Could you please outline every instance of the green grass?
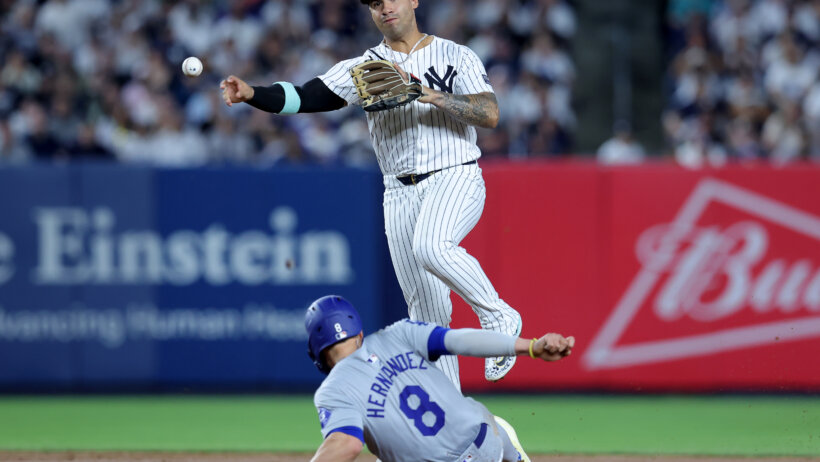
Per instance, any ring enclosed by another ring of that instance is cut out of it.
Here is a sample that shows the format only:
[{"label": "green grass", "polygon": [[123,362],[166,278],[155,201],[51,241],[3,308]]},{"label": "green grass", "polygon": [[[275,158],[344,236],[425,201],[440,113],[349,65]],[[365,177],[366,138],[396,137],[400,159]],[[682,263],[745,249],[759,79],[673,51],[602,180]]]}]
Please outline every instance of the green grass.
[{"label": "green grass", "polygon": [[126,397],[22,398],[8,397],[0,399],[0,448],[35,450],[81,449],[108,450],[172,450],[303,451],[314,449],[321,441],[316,413],[310,397]]},{"label": "green grass", "polygon": [[[777,397],[707,397],[653,396],[637,397],[528,395],[519,397],[493,395],[477,397],[492,411],[512,423],[527,451],[533,453],[610,453],[820,456],[820,398],[795,396]],[[310,396],[264,396],[242,397],[219,396],[187,397],[20,397],[0,397],[0,450],[122,450],[273,451],[312,452],[321,441],[316,414]]]},{"label": "green grass", "polygon": [[539,453],[602,453],[732,455],[754,456],[771,455],[796,455],[820,456],[820,398],[802,397],[692,397],[667,396],[635,397],[535,397],[514,400],[486,396],[482,400],[494,414],[503,417],[513,425],[528,452]]}]

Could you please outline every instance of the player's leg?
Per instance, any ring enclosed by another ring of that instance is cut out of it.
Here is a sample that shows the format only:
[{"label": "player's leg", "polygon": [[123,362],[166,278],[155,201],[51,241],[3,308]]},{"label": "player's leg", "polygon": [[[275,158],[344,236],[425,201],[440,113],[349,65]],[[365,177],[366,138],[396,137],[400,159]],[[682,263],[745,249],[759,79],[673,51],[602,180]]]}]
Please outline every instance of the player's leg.
[{"label": "player's leg", "polygon": [[500,434],[505,441],[504,447],[503,458],[503,462],[532,462],[525,452],[521,444],[513,427],[506,421],[498,416],[494,416],[494,419],[500,430]]},{"label": "player's leg", "polygon": [[[421,208],[421,199],[415,188],[402,186],[393,188],[386,187],[384,198],[385,230],[392,262],[407,305],[410,319],[433,323],[446,327],[450,325],[452,310],[449,288],[439,279],[424,269],[413,253],[412,248],[412,240],[418,215]],[[435,365],[444,372],[455,386],[460,390],[458,359],[456,356],[441,356]]]},{"label": "player's leg", "polygon": [[[485,190],[479,167],[472,165],[448,169],[424,181],[424,197],[413,237],[413,253],[425,269],[435,275],[467,302],[478,316],[483,328],[517,336],[521,333],[521,318],[518,312],[501,299],[476,259],[467,253],[459,244],[479,220],[484,206]],[[503,377],[512,367],[515,362],[515,356],[487,358],[485,362],[485,378],[494,381]]]}]

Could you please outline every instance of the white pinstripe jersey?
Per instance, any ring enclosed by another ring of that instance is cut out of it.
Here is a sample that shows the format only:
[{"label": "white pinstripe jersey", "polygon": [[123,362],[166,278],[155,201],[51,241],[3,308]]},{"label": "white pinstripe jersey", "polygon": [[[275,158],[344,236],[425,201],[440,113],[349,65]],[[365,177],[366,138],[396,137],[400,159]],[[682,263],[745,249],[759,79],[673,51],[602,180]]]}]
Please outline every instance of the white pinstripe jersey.
[{"label": "white pinstripe jersey", "polygon": [[[424,173],[461,164],[480,158],[475,128],[452,117],[433,105],[416,101],[390,111],[368,112],[367,116],[371,139],[382,173],[386,175],[402,175],[414,173]],[[370,59],[384,59],[399,63],[402,69],[415,75],[427,86],[434,89],[460,95],[493,92],[483,64],[472,49],[435,36],[430,44],[413,52],[409,57],[403,53],[393,51],[383,42],[365,52],[363,56],[339,62],[320,78],[328,88],[350,104],[361,105],[362,101],[358,95],[349,72],[352,67]]]}]

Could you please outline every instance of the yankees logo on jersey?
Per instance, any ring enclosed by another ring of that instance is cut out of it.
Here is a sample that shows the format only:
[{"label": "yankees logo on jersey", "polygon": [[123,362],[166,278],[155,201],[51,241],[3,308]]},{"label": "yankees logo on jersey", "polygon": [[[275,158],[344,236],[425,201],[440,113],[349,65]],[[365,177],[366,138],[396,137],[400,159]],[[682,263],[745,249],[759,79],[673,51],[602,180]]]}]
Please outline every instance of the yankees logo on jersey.
[{"label": "yankees logo on jersey", "polygon": [[[375,152],[382,172],[386,175],[399,175],[413,173],[422,173],[454,166],[478,159],[480,152],[476,144],[477,135],[474,127],[448,116],[441,110],[429,104],[414,102],[405,106],[389,111],[367,113],[368,123]],[[334,66],[320,78],[328,88],[351,104],[361,105],[361,100],[357,93],[349,73],[350,68],[364,61],[372,59],[384,59],[397,62],[406,72],[425,77],[428,87],[449,93],[458,94],[474,94],[493,91],[482,63],[472,50],[449,40],[434,37],[431,43],[408,55],[393,51],[384,42],[366,51],[363,56],[343,61]]]},{"label": "yankees logo on jersey", "polygon": [[457,74],[452,65],[448,65],[443,77],[439,76],[435,68],[431,66],[424,75],[430,88],[435,88],[444,92],[453,93],[453,80]]}]

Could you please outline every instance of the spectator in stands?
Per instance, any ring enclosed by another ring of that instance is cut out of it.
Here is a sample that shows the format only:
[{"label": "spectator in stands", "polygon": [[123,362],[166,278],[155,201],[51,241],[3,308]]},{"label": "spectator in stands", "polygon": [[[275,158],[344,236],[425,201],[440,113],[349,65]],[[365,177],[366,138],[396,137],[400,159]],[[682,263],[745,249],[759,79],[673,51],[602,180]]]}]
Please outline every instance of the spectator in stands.
[{"label": "spectator in stands", "polygon": [[606,164],[634,164],[641,163],[645,157],[645,153],[643,147],[633,138],[631,128],[629,122],[622,120],[615,122],[614,131],[614,136],[602,144],[597,151],[597,158],[598,162]]},{"label": "spectator in stands", "polygon": [[816,0],[807,0],[809,1],[798,2],[792,10],[791,19],[791,25],[794,30],[808,41],[816,45],[820,42],[820,1]]},{"label": "spectator in stands", "polygon": [[807,145],[807,140],[799,119],[800,115],[800,108],[795,102],[784,101],[777,110],[770,115],[763,126],[762,137],[763,146],[769,153],[770,160],[778,164],[787,163],[801,158]]},{"label": "spectator in stands", "polygon": [[27,131],[25,140],[29,151],[33,157],[42,160],[59,160],[63,161],[68,160],[68,147],[59,143],[59,140],[52,135],[49,130],[49,121],[47,113],[44,107],[37,103],[32,102],[26,109],[27,127]]},{"label": "spectator in stands", "polygon": [[728,156],[735,160],[745,161],[757,160],[763,158],[763,149],[758,138],[758,134],[754,127],[758,125],[755,121],[747,117],[740,116],[733,119],[729,123],[726,146],[728,151],[726,155],[720,154],[720,157],[714,157],[718,154],[713,153],[711,165],[722,165]]},{"label": "spectator in stands", "polygon": [[13,49],[8,51],[7,57],[4,64],[0,70],[0,83],[14,92],[19,95],[32,95],[38,91],[42,85],[42,74],[37,68],[27,61],[26,56],[19,50]]},{"label": "spectator in stands", "polygon": [[782,55],[773,61],[765,71],[765,88],[775,103],[782,104],[800,102],[808,90],[817,79],[818,63],[804,52],[798,45],[794,37],[790,34],[783,34],[778,41]]},{"label": "spectator in stands", "polygon": [[102,145],[96,140],[94,130],[92,126],[88,124],[83,124],[78,127],[76,141],[69,150],[70,157],[74,159],[80,159],[100,161],[108,161],[115,160],[114,154],[109,149]]},{"label": "spectator in stands", "polygon": [[763,89],[756,83],[753,70],[748,69],[742,71],[736,75],[731,75],[725,79],[726,91],[726,102],[728,106],[729,116],[733,118],[740,118],[749,120],[756,124],[762,123],[768,112],[766,96]]},{"label": "spectator in stands", "polygon": [[28,159],[28,154],[24,146],[20,143],[10,127],[8,121],[0,117],[0,164],[18,164],[24,162]]},{"label": "spectator in stands", "polygon": [[[808,151],[808,155],[812,160],[820,162],[820,129],[817,128],[820,127],[820,78],[812,87],[809,91],[803,103],[803,112],[805,119],[805,124],[808,134],[808,140],[809,144]],[[820,2],[815,2],[815,4],[820,4]]]},{"label": "spectator in stands", "polygon": [[575,69],[568,55],[559,49],[558,49],[550,35],[545,33],[541,33],[533,36],[531,45],[523,51],[521,59],[523,68],[533,74],[553,82],[570,88],[575,75]]}]

